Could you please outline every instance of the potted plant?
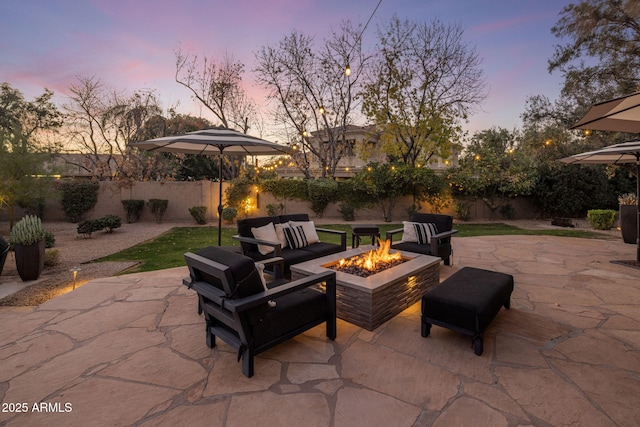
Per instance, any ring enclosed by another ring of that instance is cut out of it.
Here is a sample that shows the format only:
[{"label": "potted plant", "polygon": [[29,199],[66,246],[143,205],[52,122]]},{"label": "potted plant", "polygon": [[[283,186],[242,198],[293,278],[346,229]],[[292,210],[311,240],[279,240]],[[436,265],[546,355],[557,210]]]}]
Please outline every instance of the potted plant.
[{"label": "potted plant", "polygon": [[14,249],[17,270],[21,279],[24,281],[36,280],[39,278],[44,266],[45,256],[45,242],[46,232],[41,222],[40,218],[28,214],[15,224],[10,233],[10,243]]},{"label": "potted plant", "polygon": [[625,243],[635,244],[637,237],[637,219],[638,215],[637,206],[638,202],[637,195],[633,193],[627,193],[618,197],[619,205],[619,220],[622,236]]}]

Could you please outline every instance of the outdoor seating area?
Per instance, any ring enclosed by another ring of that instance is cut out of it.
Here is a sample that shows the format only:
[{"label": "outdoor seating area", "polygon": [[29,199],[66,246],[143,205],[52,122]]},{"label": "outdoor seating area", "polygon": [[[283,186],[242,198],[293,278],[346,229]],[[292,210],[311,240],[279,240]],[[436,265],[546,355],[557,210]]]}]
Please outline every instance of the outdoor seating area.
[{"label": "outdoor seating area", "polygon": [[[237,221],[238,235],[233,238],[240,241],[243,254],[259,261],[273,257],[282,257],[284,262],[284,276],[289,278],[291,265],[332,254],[346,251],[346,233],[341,231],[319,228],[310,220],[308,214],[292,214],[288,215],[246,218]],[[340,236],[340,244],[327,243],[320,240],[318,233],[336,234]],[[288,235],[284,233],[296,230]]]},{"label": "outdoor seating area", "polygon": [[[1,401],[29,403],[29,412],[0,412],[0,424],[9,426],[36,425],[86,425],[87,420],[103,425],[181,425],[205,420],[212,425],[268,425],[403,426],[426,425],[633,425],[640,415],[636,397],[640,394],[640,270],[614,264],[609,260],[634,258],[636,247],[614,240],[519,235],[460,238],[455,240],[455,266],[439,268],[442,282],[465,266],[512,274],[515,284],[509,310],[502,310],[484,330],[484,352],[480,358],[470,350],[469,336],[445,328],[433,327],[429,339],[421,338],[421,306],[418,302],[370,332],[338,318],[336,340],[328,339],[325,324],[318,325],[255,356],[255,376],[248,378],[242,374],[237,349],[221,340],[211,349],[203,338],[205,319],[197,311],[198,294],[181,283],[190,274],[187,267],[97,279],[35,308],[0,307]],[[39,412],[30,409],[41,402],[59,411]]]}]

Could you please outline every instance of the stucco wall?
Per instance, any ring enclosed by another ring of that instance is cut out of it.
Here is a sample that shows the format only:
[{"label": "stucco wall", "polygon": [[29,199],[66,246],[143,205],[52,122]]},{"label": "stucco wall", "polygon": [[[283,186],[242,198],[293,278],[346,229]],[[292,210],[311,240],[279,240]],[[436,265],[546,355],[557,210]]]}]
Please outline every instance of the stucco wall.
[{"label": "stucco wall", "polygon": [[[217,223],[218,189],[220,184],[209,181],[180,182],[152,182],[139,182],[124,186],[121,182],[101,182],[97,205],[87,214],[86,219],[98,218],[110,214],[118,215],[125,221],[125,212],[121,200],[138,199],[146,201],[140,221],[149,222],[156,221],[146,205],[147,200],[154,198],[169,200],[168,207],[162,221],[173,222],[195,223],[188,210],[192,206],[207,206],[207,218],[210,223]],[[262,193],[253,195],[255,209],[247,215],[254,216],[267,215],[267,205],[283,203],[285,213],[308,212],[313,218],[309,203],[295,200],[278,200],[269,193]],[[495,219],[499,220],[503,217],[496,211],[492,219],[490,209],[481,201],[471,202],[470,221]],[[44,221],[65,221],[60,201],[53,197],[46,202]],[[516,219],[530,219],[536,217],[536,209],[525,199],[510,201],[516,212]],[[377,206],[372,208],[356,210],[355,221],[369,221],[380,222],[384,221],[381,209]],[[404,197],[395,205],[392,221],[397,222],[408,219],[407,211],[412,201],[411,197]],[[323,216],[324,220],[342,219],[338,203],[329,205]],[[453,204],[449,205],[442,213],[454,214]],[[433,211],[429,205],[423,205],[421,210],[427,212]],[[7,220],[6,212],[0,210],[0,220]],[[16,209],[16,220],[23,215],[20,209]],[[228,184],[223,182],[223,196]]]}]

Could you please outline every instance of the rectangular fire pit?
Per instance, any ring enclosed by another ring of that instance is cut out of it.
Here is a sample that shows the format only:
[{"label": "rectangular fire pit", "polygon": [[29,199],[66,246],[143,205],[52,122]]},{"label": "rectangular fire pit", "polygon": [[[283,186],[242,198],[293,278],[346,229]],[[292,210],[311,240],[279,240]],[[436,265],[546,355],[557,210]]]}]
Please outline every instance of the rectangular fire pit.
[{"label": "rectangular fire pit", "polygon": [[[385,322],[420,300],[423,294],[439,283],[439,267],[441,259],[437,257],[400,251],[402,255],[407,261],[384,271],[365,278],[337,271],[337,317],[368,330],[373,330]],[[328,267],[344,258],[348,258],[369,251],[372,246],[363,246],[358,248],[297,264],[291,266],[292,280],[327,271],[335,271]]]}]

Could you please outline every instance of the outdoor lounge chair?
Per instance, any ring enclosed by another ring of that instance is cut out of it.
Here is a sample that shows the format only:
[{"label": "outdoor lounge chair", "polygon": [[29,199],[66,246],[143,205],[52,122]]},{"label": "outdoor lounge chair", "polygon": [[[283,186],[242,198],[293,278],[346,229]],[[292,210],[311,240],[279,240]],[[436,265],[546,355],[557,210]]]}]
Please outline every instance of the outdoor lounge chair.
[{"label": "outdoor lounge chair", "polygon": [[[206,323],[206,342],[209,348],[215,347],[217,336],[238,351],[238,360],[242,359],[242,371],[245,376],[250,377],[254,375],[254,356],[311,328],[326,322],[326,336],[333,341],[336,337],[336,272],[322,273],[291,282],[277,280],[273,283],[264,283],[253,259],[218,247],[206,247],[197,254],[187,252],[184,256],[190,273],[189,279],[184,279],[183,284],[197,292]],[[324,291],[315,286],[324,283]]]},{"label": "outdoor lounge chair", "polygon": [[[391,248],[398,250],[440,257],[444,260],[444,265],[451,265],[451,257],[452,253],[451,236],[458,231],[453,229],[453,217],[448,215],[424,213],[413,212],[410,221],[404,221],[404,228],[391,230],[386,233],[386,239],[391,241]],[[422,235],[415,231],[415,224],[425,224],[424,230],[426,233]],[[393,236],[403,232],[402,240],[394,244],[393,241]]]}]

